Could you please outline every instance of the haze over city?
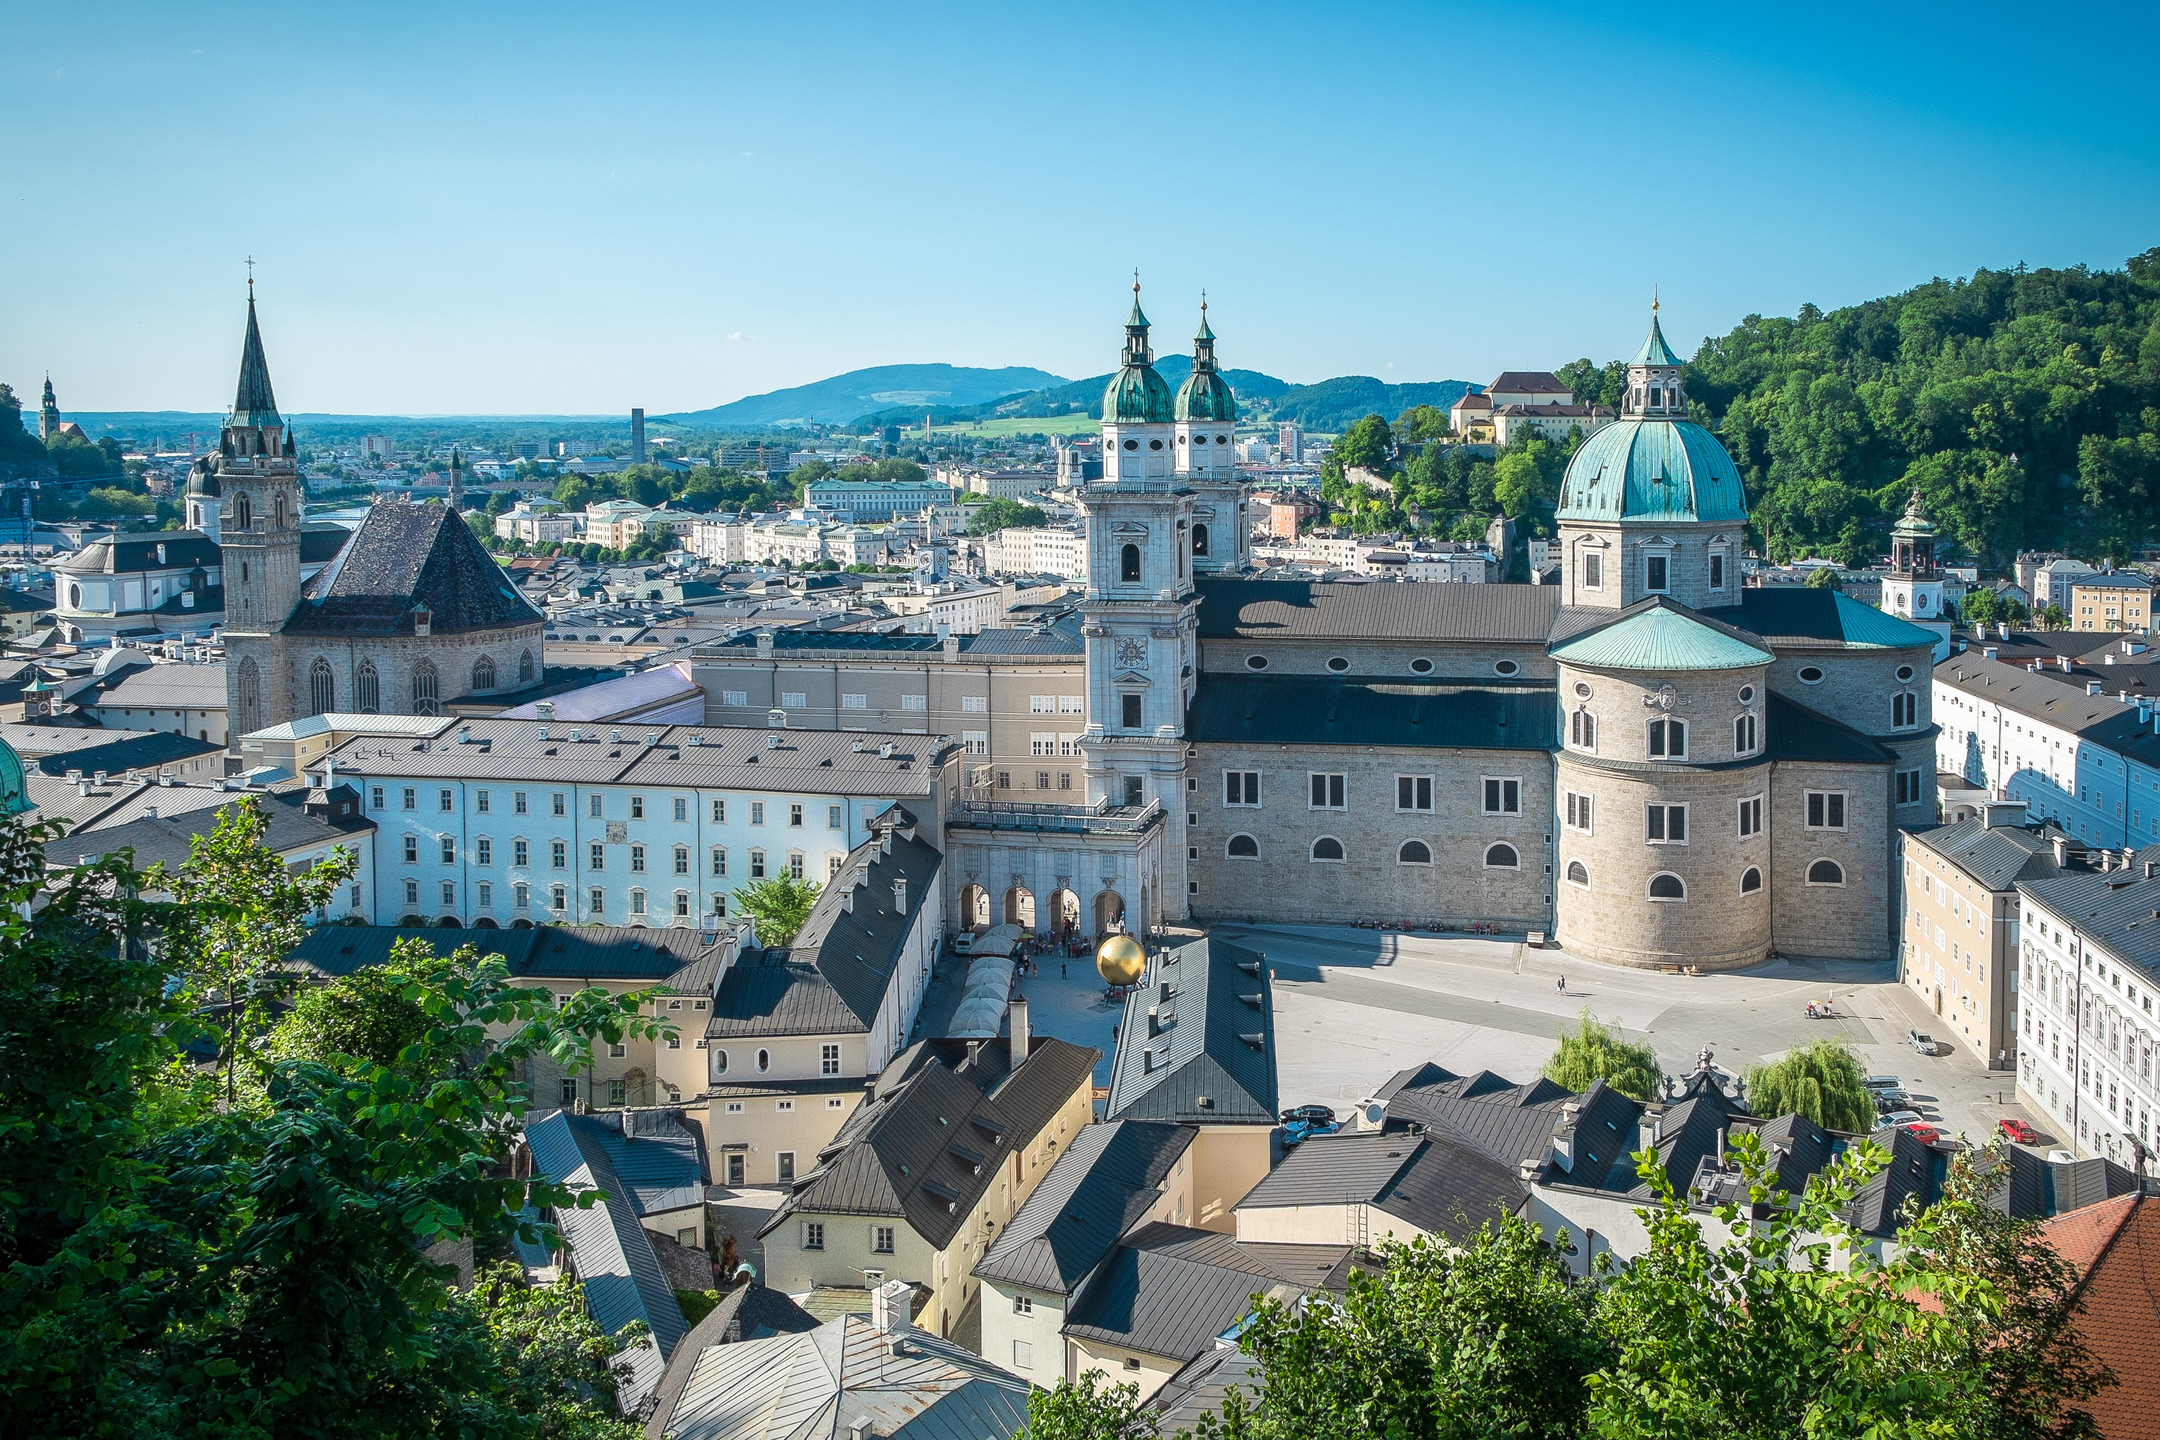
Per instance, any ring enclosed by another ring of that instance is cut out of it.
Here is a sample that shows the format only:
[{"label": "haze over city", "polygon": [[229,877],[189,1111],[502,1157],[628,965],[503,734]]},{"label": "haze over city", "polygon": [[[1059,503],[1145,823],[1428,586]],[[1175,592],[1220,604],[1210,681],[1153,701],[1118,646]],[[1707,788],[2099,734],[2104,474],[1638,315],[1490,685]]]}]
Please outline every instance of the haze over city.
[{"label": "haze over city", "polygon": [[2160,134],[2150,122],[2154,10],[2120,4],[2082,10],[2077,65],[2016,64],[2026,9],[1655,7],[1646,10],[1489,6],[876,7],[379,5],[342,13],[249,6],[14,6],[0,58],[0,116],[14,144],[0,256],[17,278],[0,301],[0,376],[28,395],[50,369],[72,409],[218,409],[227,398],[247,258],[253,256],[283,398],[304,410],[356,413],[605,413],[694,409],[872,364],[934,361],[1090,376],[1109,368],[1134,266],[1164,335],[1185,335],[1205,287],[1227,362],[1306,382],[1346,373],[1425,381],[1632,351],[1654,284],[1682,351],[1751,314],[1836,306],[1982,266],[2117,264],[2146,247],[2160,217]]}]

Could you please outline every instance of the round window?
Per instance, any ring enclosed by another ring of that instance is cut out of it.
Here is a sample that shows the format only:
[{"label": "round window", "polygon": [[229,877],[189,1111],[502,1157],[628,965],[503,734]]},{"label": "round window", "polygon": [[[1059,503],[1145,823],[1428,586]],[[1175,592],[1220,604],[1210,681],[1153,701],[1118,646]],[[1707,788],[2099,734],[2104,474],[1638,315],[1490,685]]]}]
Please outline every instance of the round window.
[{"label": "round window", "polygon": [[1186,439],[1183,435],[1176,437],[1177,444],[1182,444],[1186,443]]},{"label": "round window", "polygon": [[759,1049],[756,1056],[756,1064],[759,1072],[764,1072],[770,1069],[770,1055],[768,1050]]},{"label": "round window", "polygon": [[1578,681],[1573,687],[1574,694],[1579,698],[1587,700],[1592,697],[1593,692],[1591,687],[1586,682]]},{"label": "round window", "polygon": [[1909,681],[1912,677],[1914,672],[1912,667],[1908,665],[1898,667],[1896,674],[1897,679],[1901,681]]},{"label": "round window", "polygon": [[1814,666],[1804,666],[1797,671],[1797,678],[1803,683],[1812,685],[1820,683],[1824,678],[1824,673],[1821,668]]},{"label": "round window", "polygon": [[1218,435],[1215,439],[1216,444],[1228,444],[1228,436]]},{"label": "round window", "polygon": [[1518,673],[1519,665],[1515,661],[1503,659],[1495,662],[1494,669],[1497,674],[1504,676],[1512,676]]},{"label": "round window", "polygon": [[1252,655],[1247,657],[1245,663],[1249,669],[1257,671],[1267,669],[1269,662],[1266,656],[1259,655]]},{"label": "round window", "polygon": [[1412,660],[1409,665],[1409,669],[1414,673],[1422,675],[1431,673],[1434,667],[1433,663],[1429,658],[1419,657]]},{"label": "round window", "polygon": [[1326,665],[1329,670],[1336,673],[1346,672],[1349,667],[1349,662],[1346,657],[1337,656],[1328,658]]},{"label": "round window", "polygon": [[1138,443],[1136,440],[1126,440],[1123,444],[1123,448],[1127,450],[1138,450]]},{"label": "round window", "polygon": [[1740,688],[1738,699],[1744,705],[1753,703],[1756,693],[1754,685],[1746,685]]},{"label": "round window", "polygon": [[1149,440],[1149,448],[1152,450],[1160,450],[1164,447],[1159,439]]}]

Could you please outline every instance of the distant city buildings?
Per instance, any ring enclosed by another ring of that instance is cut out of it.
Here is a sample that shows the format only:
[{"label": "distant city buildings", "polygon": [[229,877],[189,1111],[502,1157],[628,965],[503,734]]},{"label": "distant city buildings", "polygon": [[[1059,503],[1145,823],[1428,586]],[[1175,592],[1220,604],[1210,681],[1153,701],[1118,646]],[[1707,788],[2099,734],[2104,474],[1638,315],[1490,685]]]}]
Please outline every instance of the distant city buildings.
[{"label": "distant city buildings", "polygon": [[[1450,410],[1450,426],[1465,443],[1509,444],[1527,429],[1548,440],[1560,440],[1575,432],[1591,433],[1618,418],[1610,408],[1576,403],[1567,385],[1550,372],[1502,372],[1481,392],[1472,392],[1461,397]],[[1638,355],[1636,364],[1650,363],[1647,356]]]}]

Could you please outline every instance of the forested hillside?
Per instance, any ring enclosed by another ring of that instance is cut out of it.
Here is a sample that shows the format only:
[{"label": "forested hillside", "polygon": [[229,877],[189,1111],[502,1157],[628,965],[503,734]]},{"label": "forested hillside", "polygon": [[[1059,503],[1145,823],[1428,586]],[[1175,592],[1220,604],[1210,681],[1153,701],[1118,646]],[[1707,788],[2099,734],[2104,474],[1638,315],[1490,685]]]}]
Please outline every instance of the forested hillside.
[{"label": "forested hillside", "polygon": [[[1690,398],[1726,441],[1746,479],[1756,524],[1774,559],[1809,553],[1860,562],[1886,549],[1885,533],[1916,484],[1945,532],[1986,567],[1999,567],[2021,548],[2048,547],[2121,560],[2160,528],[2160,247],[2131,259],[2123,270],[1987,270],[1827,313],[1806,305],[1794,319],[1751,316],[1726,336],[1707,340],[1686,369]],[[1590,371],[1617,401],[1616,367],[1580,363],[1565,369],[1586,391]]]}]

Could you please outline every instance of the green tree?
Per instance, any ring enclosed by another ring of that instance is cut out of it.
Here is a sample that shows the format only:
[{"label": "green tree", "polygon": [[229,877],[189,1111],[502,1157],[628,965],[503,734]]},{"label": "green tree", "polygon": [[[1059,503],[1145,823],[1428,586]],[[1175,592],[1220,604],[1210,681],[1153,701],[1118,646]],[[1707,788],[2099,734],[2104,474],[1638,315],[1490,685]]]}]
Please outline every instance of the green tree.
[{"label": "green tree", "polygon": [[1402,441],[1420,443],[1438,440],[1453,434],[1447,410],[1428,404],[1410,406],[1398,416],[1393,427],[1394,434]]},{"label": "green tree", "polygon": [[1961,618],[1968,626],[1991,627],[2006,617],[2003,604],[1996,593],[1986,588],[1975,588],[1968,592],[1961,605]]},{"label": "green tree", "polygon": [[1819,1039],[1791,1050],[1772,1064],[1751,1066],[1745,1074],[1745,1090],[1751,1110],[1771,1117],[1795,1112],[1828,1129],[1864,1134],[1875,1127],[1876,1114],[1871,1095],[1862,1082],[1865,1072],[1855,1052],[1841,1040]]},{"label": "green tree", "polygon": [[734,894],[736,909],[754,918],[757,941],[767,948],[783,948],[792,943],[808,916],[822,887],[818,882],[783,874],[742,886]]},{"label": "green tree", "polygon": [[1318,1292],[1295,1310],[1274,1299],[1262,1300],[1240,1343],[1259,1360],[1265,1401],[1251,1417],[1227,1417],[1256,1440],[1359,1440],[1368,1436],[1425,1436],[1440,1440],[1470,1440],[1474,1437],[1566,1437],[1580,1434],[1589,1376],[1614,1359],[1614,1350],[1597,1328],[1597,1288],[1571,1275],[1562,1256],[1528,1220],[1510,1214],[1486,1223],[1459,1248],[1420,1237],[1411,1244],[1385,1243],[1378,1273],[1354,1270],[1340,1299]]},{"label": "green tree", "polygon": [[1886,1263],[1844,1217],[1865,1183],[1888,1160],[1881,1148],[1865,1141],[1835,1158],[1797,1197],[1778,1190],[1758,1135],[1738,1133],[1729,1148],[1737,1199],[1721,1200],[1705,1217],[1675,1190],[1647,1151],[1638,1169],[1657,1197],[1646,1211],[1647,1251],[1615,1274],[1600,1297],[1600,1325],[1620,1350],[1617,1361],[1589,1378],[1588,1432],[1608,1440],[1725,1436],[1735,1440],[1786,1440],[1798,1436],[1952,1437],[1967,1435],[1987,1408],[1975,1344],[1985,1340],[1990,1289],[1983,1280],[1921,1267],[1905,1251],[1934,1244],[1932,1220],[1923,1214],[1902,1231],[1898,1258]]},{"label": "green tree", "polygon": [[2068,625],[2068,616],[2060,606],[2051,603],[2039,609],[2038,616],[2044,629],[2051,631],[2065,629]]},{"label": "green tree", "polygon": [[1625,1041],[1617,1026],[1609,1028],[1599,1023],[1587,1006],[1581,1011],[1578,1028],[1559,1035],[1559,1046],[1540,1072],[1546,1077],[1576,1093],[1587,1089],[1594,1081],[1602,1080],[1611,1088],[1637,1101],[1653,1101],[1661,1093],[1664,1077],[1652,1045]]},{"label": "green tree", "polygon": [[1040,528],[1048,525],[1048,515],[1040,507],[1005,498],[995,498],[974,510],[968,521],[968,534],[976,536],[988,535],[1004,528]]},{"label": "green tree", "polygon": [[221,809],[212,832],[191,838],[189,859],[173,873],[161,866],[152,872],[152,884],[168,889],[177,906],[165,935],[166,955],[190,1000],[221,1017],[220,1067],[224,1071],[228,1101],[232,1101],[241,1052],[268,1032],[271,1014],[299,981],[286,959],[303,937],[308,916],[327,907],[357,869],[357,855],[341,845],[328,860],[296,872],[262,844],[270,823],[260,801],[250,795]]},{"label": "green tree", "polygon": [[590,481],[585,476],[573,474],[560,478],[550,497],[570,511],[582,511],[596,498]]},{"label": "green tree", "polygon": [[400,1069],[405,1051],[424,1040],[435,1023],[417,998],[417,990],[444,972],[448,963],[430,957],[368,968],[302,989],[270,1033],[268,1054],[282,1060],[315,1060],[329,1063],[345,1056],[364,1068]]},{"label": "green tree", "polygon": [[1394,454],[1394,437],[1386,421],[1378,414],[1369,414],[1352,424],[1338,440],[1330,452],[1328,459],[1338,470],[1351,468],[1382,469],[1388,464]]},{"label": "green tree", "polygon": [[1843,590],[1843,582],[1839,571],[1829,565],[1814,569],[1809,575],[1805,583],[1807,588]]},{"label": "green tree", "polygon": [[1030,1396],[1028,1418],[1015,1440],[1159,1440],[1153,1414],[1140,1406],[1136,1384],[1111,1385],[1099,1371],[1088,1370],[1076,1381],[1062,1381],[1051,1390],[1037,1390]]}]

